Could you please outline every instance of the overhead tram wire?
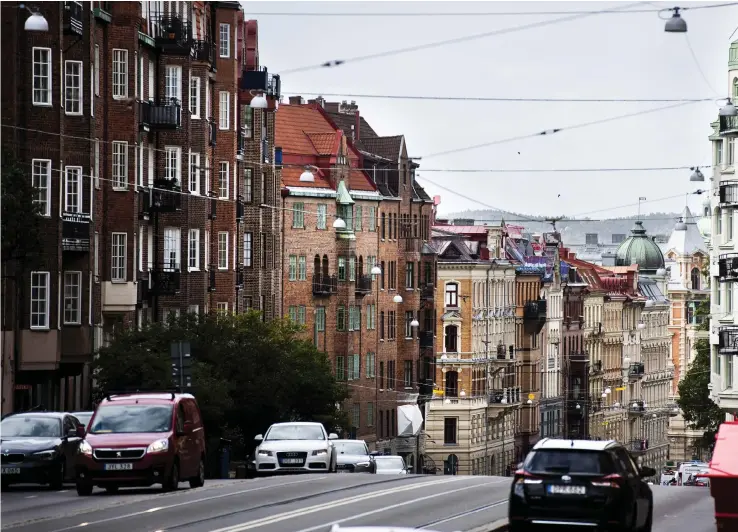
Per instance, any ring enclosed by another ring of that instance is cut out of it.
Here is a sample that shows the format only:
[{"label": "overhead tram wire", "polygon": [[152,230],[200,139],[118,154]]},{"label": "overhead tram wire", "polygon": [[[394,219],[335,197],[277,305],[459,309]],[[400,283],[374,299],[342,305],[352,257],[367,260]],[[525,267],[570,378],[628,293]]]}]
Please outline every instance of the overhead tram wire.
[{"label": "overhead tram wire", "polygon": [[605,10],[589,12],[580,12],[573,15],[510,27],[483,33],[470,35],[439,41],[406,47],[344,59],[336,59],[317,64],[279,71],[282,76],[289,74],[334,67],[341,66],[347,63],[353,63],[396,55],[467,42],[489,37],[497,36],[566,22],[601,14],[605,11],[623,11],[639,5],[645,4],[647,2],[639,2]]}]

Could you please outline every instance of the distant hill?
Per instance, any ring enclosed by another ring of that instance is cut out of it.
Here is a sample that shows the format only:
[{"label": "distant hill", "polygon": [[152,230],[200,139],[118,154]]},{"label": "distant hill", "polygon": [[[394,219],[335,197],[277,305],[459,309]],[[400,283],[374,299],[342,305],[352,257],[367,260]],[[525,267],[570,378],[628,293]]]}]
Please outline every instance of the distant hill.
[{"label": "distant hill", "polygon": [[[636,218],[635,216],[608,219],[598,218],[593,220],[586,217],[559,221],[556,225],[561,234],[565,244],[570,246],[585,244],[587,233],[597,233],[599,244],[613,244],[613,235],[629,235]],[[443,215],[439,214],[438,219],[458,220],[473,219],[478,224],[487,223],[491,224],[498,223],[503,219],[507,224],[524,226],[528,232],[537,233],[551,231],[551,224],[545,221],[546,216],[531,216],[514,212],[491,210],[467,210],[462,212]],[[648,235],[656,237],[668,238],[671,233],[680,213],[659,212],[640,216]]]}]

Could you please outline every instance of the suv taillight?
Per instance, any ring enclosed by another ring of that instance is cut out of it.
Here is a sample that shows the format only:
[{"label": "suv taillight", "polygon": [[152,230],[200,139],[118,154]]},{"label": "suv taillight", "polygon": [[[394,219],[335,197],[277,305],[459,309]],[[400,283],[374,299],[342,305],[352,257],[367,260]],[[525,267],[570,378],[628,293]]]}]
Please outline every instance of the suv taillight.
[{"label": "suv taillight", "polygon": [[623,479],[620,475],[616,474],[613,474],[602,477],[601,479],[590,481],[593,486],[599,487],[620,488],[622,483]]}]

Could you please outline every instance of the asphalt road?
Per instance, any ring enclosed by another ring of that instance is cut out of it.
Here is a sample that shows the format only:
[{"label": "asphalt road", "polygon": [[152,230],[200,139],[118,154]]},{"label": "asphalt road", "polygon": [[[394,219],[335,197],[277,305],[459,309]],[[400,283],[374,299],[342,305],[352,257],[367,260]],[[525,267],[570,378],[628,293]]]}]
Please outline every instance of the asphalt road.
[{"label": "asphalt road", "polygon": [[[389,476],[351,474],[347,475],[308,475],[249,480],[209,481],[203,489],[182,489],[177,492],[165,494],[156,489],[122,490],[114,496],[97,489],[91,497],[78,497],[72,485],[61,491],[50,491],[44,488],[12,488],[0,496],[1,528],[22,532],[57,532],[83,529],[110,532],[178,531],[185,532],[240,532],[250,530],[261,532],[327,532],[334,522],[344,526],[394,525],[414,528],[425,527],[442,532],[469,531],[481,532],[482,527],[505,518],[510,479],[497,477]],[[692,532],[714,532],[713,506],[708,490],[701,488],[652,486],[655,499],[654,532],[685,530]]]}]

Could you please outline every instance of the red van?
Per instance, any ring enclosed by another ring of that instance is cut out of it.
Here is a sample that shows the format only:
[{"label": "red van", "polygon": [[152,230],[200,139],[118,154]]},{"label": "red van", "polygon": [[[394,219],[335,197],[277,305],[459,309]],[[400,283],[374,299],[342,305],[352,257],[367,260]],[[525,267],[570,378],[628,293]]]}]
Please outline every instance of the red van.
[{"label": "red van", "polygon": [[87,427],[85,438],[80,444],[75,463],[76,486],[79,496],[91,495],[94,486],[104,487],[108,492],[116,492],[119,487],[149,486],[160,483],[165,491],[176,490],[180,482],[188,481],[192,488],[203,487],[205,472],[205,438],[201,415],[196,400],[191,394],[165,393],[139,393],[108,395],[98,406]]}]

